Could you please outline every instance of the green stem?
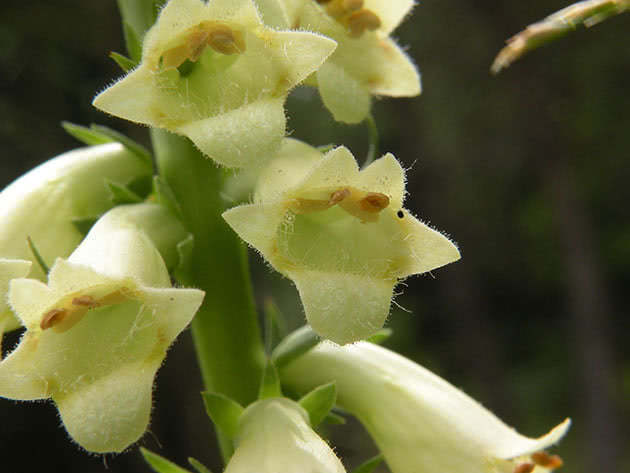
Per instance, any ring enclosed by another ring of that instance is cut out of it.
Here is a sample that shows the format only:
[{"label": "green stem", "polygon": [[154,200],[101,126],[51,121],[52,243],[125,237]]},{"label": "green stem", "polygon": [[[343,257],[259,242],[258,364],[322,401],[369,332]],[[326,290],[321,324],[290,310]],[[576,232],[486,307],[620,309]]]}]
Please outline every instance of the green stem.
[{"label": "green stem", "polygon": [[[222,189],[224,172],[195,149],[189,140],[154,128],[151,133],[159,173],[171,188],[181,208],[184,223],[195,239],[191,259],[185,270],[177,275],[180,283],[202,289],[206,292],[204,302],[192,324],[192,333],[206,390],[223,394],[246,406],[256,399],[265,360],[265,356],[250,283],[246,247],[220,216],[225,207],[220,195]],[[230,458],[231,450],[229,443],[220,439],[224,459]]]}]

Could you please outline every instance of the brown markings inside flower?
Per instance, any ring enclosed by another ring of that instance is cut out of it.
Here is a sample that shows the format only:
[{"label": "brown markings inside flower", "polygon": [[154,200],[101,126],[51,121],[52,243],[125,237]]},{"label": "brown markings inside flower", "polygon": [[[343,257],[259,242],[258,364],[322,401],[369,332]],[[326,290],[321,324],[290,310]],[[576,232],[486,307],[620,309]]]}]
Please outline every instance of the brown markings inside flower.
[{"label": "brown markings inside flower", "polygon": [[67,316],[68,310],[66,309],[52,309],[45,314],[42,319],[40,323],[40,328],[43,330],[50,328],[59,323]]},{"label": "brown markings inside flower", "polygon": [[107,294],[97,299],[97,298],[91,295],[80,295],[72,296],[59,303],[59,307],[52,309],[45,313],[40,322],[40,329],[45,330],[52,328],[58,332],[64,332],[72,327],[81,320],[88,310],[104,306],[118,304],[126,301],[135,298],[134,293],[127,288],[123,288]]},{"label": "brown markings inside flower", "polygon": [[388,196],[381,193],[377,193],[371,192],[366,196],[358,202],[362,209],[368,212],[379,212],[389,206],[390,200]]},{"label": "brown markings inside flower", "polygon": [[537,452],[531,455],[532,461],[538,465],[551,470],[559,468],[563,465],[563,461],[560,456],[556,455],[550,455],[546,452],[542,451],[541,452]]},{"label": "brown markings inside flower", "polygon": [[195,62],[199,59],[206,47],[209,47],[215,51],[226,55],[239,54],[245,52],[246,46],[242,32],[233,29],[229,26],[221,23],[209,22],[203,22],[191,28],[185,33],[183,43],[164,52],[160,58],[160,65],[162,70],[167,70],[177,68],[187,60]]},{"label": "brown markings inside flower", "polygon": [[364,8],[364,0],[315,0],[320,4],[325,5],[324,8],[329,15],[347,28],[351,37],[358,38],[366,31],[373,31],[378,29],[382,24],[380,18],[371,10]]},{"label": "brown markings inside flower", "polygon": [[515,468],[513,473],[530,473],[535,469],[535,465],[532,463],[521,463]]}]

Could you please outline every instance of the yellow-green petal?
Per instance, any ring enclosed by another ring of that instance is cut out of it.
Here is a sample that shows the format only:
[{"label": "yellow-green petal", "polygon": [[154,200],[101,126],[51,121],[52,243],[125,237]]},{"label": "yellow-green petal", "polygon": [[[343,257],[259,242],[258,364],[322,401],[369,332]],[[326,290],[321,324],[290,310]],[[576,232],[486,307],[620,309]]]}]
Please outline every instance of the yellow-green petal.
[{"label": "yellow-green petal", "polygon": [[317,81],[322,100],[333,116],[335,120],[351,124],[359,123],[365,119],[369,113],[371,105],[371,97],[367,87],[354,77],[345,67],[340,65],[335,61],[329,61],[321,67],[317,73]]},{"label": "yellow-green petal", "polygon": [[308,323],[322,337],[341,345],[367,338],[382,327],[389,313],[393,289],[397,281],[340,272],[306,271],[295,270],[289,273],[299,292]]},{"label": "yellow-green petal", "polygon": [[175,127],[174,131],[189,137],[198,148],[206,155],[221,164],[232,167],[244,167],[250,165],[255,166],[265,162],[278,148],[285,133],[286,120],[283,107],[284,97],[256,101],[222,114],[191,122]]}]

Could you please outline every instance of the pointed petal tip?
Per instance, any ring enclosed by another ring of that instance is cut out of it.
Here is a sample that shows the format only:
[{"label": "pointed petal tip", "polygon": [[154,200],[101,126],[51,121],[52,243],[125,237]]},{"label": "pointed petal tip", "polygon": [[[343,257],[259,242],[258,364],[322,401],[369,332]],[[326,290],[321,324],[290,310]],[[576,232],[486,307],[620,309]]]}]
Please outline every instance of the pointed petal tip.
[{"label": "pointed petal tip", "polygon": [[524,456],[527,456],[546,449],[557,444],[566,434],[570,427],[572,422],[570,418],[566,418],[563,422],[557,425],[546,434],[535,439],[526,439],[527,443],[519,448],[516,448],[507,454],[501,456],[505,459],[511,459]]}]

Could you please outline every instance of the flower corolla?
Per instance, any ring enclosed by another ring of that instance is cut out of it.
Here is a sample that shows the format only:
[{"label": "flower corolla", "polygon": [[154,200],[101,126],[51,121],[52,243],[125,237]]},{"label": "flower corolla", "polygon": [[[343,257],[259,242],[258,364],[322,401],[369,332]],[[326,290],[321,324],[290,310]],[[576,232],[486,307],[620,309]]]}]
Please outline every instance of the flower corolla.
[{"label": "flower corolla", "polygon": [[283,383],[299,392],[305,392],[320,384],[335,381],[337,389],[339,405],[353,414],[362,422],[383,454],[392,473],[546,473],[562,465],[562,461],[558,456],[549,454],[544,451],[559,441],[569,428],[571,422],[567,419],[542,437],[534,439],[522,436],[478,403],[440,377],[396,353],[367,342],[360,342],[351,346],[340,347],[324,342],[288,365],[281,373]]},{"label": "flower corolla", "polygon": [[251,166],[266,160],[276,151],[285,133],[286,120],[283,105],[289,91],[319,67],[335,48],[335,42],[323,36],[307,32],[280,31],[264,26],[253,0],[171,0],[161,12],[155,25],[147,32],[143,44],[142,61],[136,69],[97,96],[93,102],[96,107],[115,116],[171,131],[188,137],[205,154],[219,163],[229,167]]},{"label": "flower corolla", "polygon": [[[18,400],[52,399],[59,410],[64,426],[72,438],[85,449],[95,452],[119,452],[138,439],[146,430],[150,417],[153,378],[174,338],[188,325],[203,299],[203,292],[195,289],[173,288],[165,264],[152,239],[126,217],[127,207],[119,207],[104,215],[94,226],[84,240],[68,259],[57,259],[50,271],[47,284],[34,279],[13,279],[10,284],[9,303],[26,330],[19,344],[0,364],[0,396]],[[141,210],[161,219],[168,216],[154,204],[139,204]],[[131,214],[138,212],[138,207],[129,205]]]},{"label": "flower corolla", "polygon": [[253,203],[234,207],[223,214],[225,220],[244,240],[259,251],[275,269],[293,280],[300,294],[308,322],[318,334],[339,344],[350,343],[369,336],[382,327],[388,315],[394,287],[401,279],[413,274],[426,272],[459,259],[459,251],[448,238],[420,222],[402,207],[405,188],[404,171],[393,155],[387,154],[361,171],[352,155],[345,147],[336,148],[324,155],[314,148],[295,140],[287,139],[277,156],[260,175]]},{"label": "flower corolla", "polygon": [[[264,14],[264,19],[278,25],[284,21],[291,28],[320,33],[335,40],[338,45],[335,51],[307,82],[317,86],[325,106],[330,110],[336,120],[356,124],[366,118],[371,108],[371,96],[411,97],[421,93],[420,75],[411,60],[389,36],[415,5],[413,0],[330,0],[326,1],[304,0],[256,0]],[[278,11],[277,2],[282,8],[282,13]]]},{"label": "flower corolla", "polygon": [[[113,206],[110,194],[106,185],[107,181],[126,185],[150,176],[150,165],[118,143],[109,143],[101,145],[82,148],[65,153],[42,164],[16,180],[0,192],[0,259],[13,260],[12,264],[5,262],[0,264],[0,326],[9,331],[19,327],[19,322],[5,305],[8,281],[16,277],[26,277],[26,267],[34,258],[26,239],[30,237],[44,261],[50,263],[59,257],[67,257],[77,247],[84,235],[76,224],[83,220],[94,220]],[[30,277],[43,280],[46,276],[39,264],[32,264]],[[22,260],[21,264],[14,260]]]}]

